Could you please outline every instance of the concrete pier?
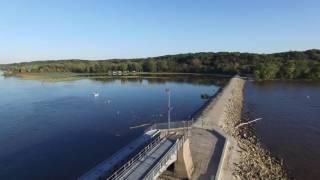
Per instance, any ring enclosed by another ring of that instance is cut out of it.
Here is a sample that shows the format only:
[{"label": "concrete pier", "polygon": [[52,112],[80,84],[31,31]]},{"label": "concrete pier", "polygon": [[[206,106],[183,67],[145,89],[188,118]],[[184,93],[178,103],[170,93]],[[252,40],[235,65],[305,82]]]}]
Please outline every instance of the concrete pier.
[{"label": "concrete pier", "polygon": [[184,143],[182,148],[178,151],[177,160],[175,163],[175,173],[177,177],[186,179],[184,178],[190,179],[192,176],[194,169],[194,165],[192,155],[190,149],[190,141],[188,138]]}]

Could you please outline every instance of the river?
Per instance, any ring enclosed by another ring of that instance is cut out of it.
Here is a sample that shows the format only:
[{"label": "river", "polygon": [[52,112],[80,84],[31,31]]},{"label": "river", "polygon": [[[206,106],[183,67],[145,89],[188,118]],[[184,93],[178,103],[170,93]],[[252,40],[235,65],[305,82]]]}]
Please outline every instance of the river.
[{"label": "river", "polygon": [[[130,129],[130,127],[158,122],[165,122],[167,118],[167,96],[165,92],[166,87],[171,90],[172,109],[172,121],[186,120],[206,102],[200,98],[202,93],[213,95],[217,92],[218,88],[226,83],[227,79],[181,76],[183,77],[156,77],[123,79],[85,79],[73,81],[57,82],[45,82],[30,80],[24,80],[16,78],[5,78],[0,75],[0,179],[22,179],[26,180],[49,179],[75,179],[94,166],[111,155],[143,132],[144,128]],[[93,92],[97,92],[100,96],[94,97]]]},{"label": "river", "polygon": [[264,118],[256,123],[256,128],[258,137],[265,146],[275,155],[282,158],[285,164],[295,178],[299,180],[314,180],[320,178],[320,171],[319,167],[320,163],[320,82],[295,81],[272,81],[268,82],[247,82],[245,89],[245,107],[246,111],[250,111],[253,118]]}]

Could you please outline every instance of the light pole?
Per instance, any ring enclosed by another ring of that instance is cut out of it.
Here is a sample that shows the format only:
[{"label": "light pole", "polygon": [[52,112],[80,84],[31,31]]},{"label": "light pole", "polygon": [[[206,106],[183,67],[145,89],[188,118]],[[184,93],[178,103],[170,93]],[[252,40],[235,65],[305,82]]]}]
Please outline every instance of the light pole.
[{"label": "light pole", "polygon": [[170,115],[171,109],[170,95],[171,95],[170,89],[166,88],[168,89],[165,90],[168,96],[168,129],[170,129],[170,125],[171,119]]}]

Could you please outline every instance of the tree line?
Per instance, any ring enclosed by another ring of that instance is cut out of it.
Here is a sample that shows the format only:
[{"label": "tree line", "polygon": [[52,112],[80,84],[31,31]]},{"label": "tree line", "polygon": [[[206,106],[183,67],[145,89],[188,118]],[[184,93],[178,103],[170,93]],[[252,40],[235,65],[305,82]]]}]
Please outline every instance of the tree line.
[{"label": "tree line", "polygon": [[251,75],[258,79],[264,80],[273,79],[320,79],[320,50],[293,51],[269,54],[243,53],[235,52],[217,52],[219,53],[206,52],[170,55],[146,58],[130,59],[122,59],[100,60],[93,61],[83,60],[76,60],[38,61],[9,64],[0,66],[0,68],[4,70],[9,74],[36,72],[63,72],[86,73],[106,73],[112,71],[161,72],[197,73],[223,74],[230,75],[238,74],[247,75]]}]

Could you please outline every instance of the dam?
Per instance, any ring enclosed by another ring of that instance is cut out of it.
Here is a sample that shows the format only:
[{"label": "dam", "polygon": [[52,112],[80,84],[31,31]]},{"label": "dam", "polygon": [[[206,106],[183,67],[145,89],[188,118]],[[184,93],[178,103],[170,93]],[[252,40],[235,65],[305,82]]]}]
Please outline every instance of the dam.
[{"label": "dam", "polygon": [[173,122],[169,127],[167,123],[156,124],[152,125],[145,133],[116,153],[110,158],[99,164],[78,178],[82,180],[105,179],[109,180],[126,179],[220,179],[232,179],[232,163],[237,161],[237,154],[234,140],[225,133],[223,127],[223,120],[225,117],[224,109],[234,89],[234,84],[238,82],[238,78],[234,77],[230,82],[207,106],[196,120],[190,120],[179,122]]}]

